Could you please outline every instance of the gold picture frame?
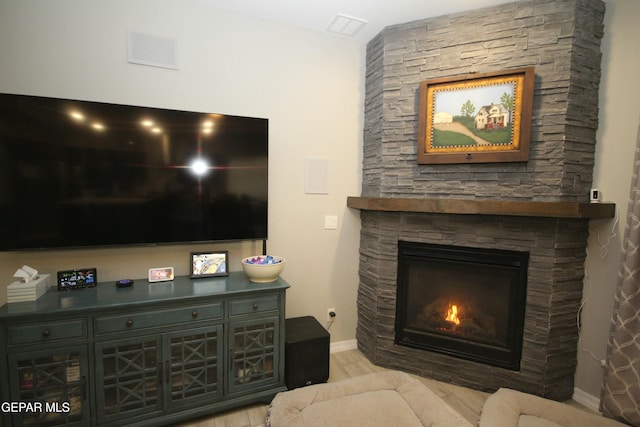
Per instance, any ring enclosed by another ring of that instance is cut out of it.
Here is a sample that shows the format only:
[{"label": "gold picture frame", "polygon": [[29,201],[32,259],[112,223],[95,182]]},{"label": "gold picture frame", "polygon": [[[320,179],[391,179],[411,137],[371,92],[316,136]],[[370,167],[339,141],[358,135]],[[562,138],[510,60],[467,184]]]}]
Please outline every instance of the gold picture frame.
[{"label": "gold picture frame", "polygon": [[451,78],[440,78],[420,82],[419,103],[419,122],[417,164],[423,164],[489,163],[496,162],[523,162],[528,160],[533,102],[533,92],[535,76],[534,66],[497,72],[477,73]]}]

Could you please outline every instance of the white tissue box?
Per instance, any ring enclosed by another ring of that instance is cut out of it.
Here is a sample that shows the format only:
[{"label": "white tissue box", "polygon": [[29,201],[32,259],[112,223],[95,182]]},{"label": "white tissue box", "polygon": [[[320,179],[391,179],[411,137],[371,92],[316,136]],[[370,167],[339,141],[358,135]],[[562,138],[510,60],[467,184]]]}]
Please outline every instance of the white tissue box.
[{"label": "white tissue box", "polygon": [[14,302],[35,301],[45,293],[50,286],[50,274],[40,274],[37,278],[27,282],[18,281],[14,282],[7,287],[7,302],[10,303]]}]

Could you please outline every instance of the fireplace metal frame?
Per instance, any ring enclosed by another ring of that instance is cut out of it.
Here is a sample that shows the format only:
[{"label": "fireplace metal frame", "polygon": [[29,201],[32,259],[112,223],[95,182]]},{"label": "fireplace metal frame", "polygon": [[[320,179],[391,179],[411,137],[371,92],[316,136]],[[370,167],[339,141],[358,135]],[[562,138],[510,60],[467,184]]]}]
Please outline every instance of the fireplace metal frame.
[{"label": "fireplace metal frame", "polygon": [[[528,252],[444,245],[402,241],[398,241],[398,267],[395,327],[395,344],[434,352],[516,371],[520,369],[522,350],[529,254]],[[509,304],[511,308],[508,315],[506,346],[491,345],[458,338],[451,335],[434,333],[408,328],[402,315],[406,311],[408,301],[407,286],[399,286],[407,281],[408,268],[402,268],[401,263],[424,259],[437,260],[444,262],[470,262],[494,265],[498,268],[519,268],[517,280],[512,282],[510,286]],[[425,257],[425,251],[430,254]]]}]

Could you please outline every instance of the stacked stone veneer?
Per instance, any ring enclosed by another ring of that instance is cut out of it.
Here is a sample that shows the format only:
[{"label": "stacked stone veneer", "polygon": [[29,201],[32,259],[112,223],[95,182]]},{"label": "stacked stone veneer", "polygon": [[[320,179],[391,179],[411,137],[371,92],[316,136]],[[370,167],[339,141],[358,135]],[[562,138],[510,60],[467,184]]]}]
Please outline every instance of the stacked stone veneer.
[{"label": "stacked stone veneer", "polygon": [[[587,202],[592,179],[597,121],[604,5],[600,0],[530,0],[388,27],[367,45],[367,61],[362,195],[376,197],[432,197]],[[495,216],[398,213],[362,211],[362,225],[357,339],[359,347],[374,363],[489,391],[505,386],[560,400],[572,397],[577,339],[576,315],[580,304],[588,228],[587,220]],[[394,336],[398,240],[530,251],[522,369],[516,372],[393,344]],[[419,81],[469,73],[495,71],[534,65],[536,71],[530,157],[529,162],[485,164],[417,165],[418,93]]]},{"label": "stacked stone veneer", "polygon": [[[549,218],[491,217],[404,213],[362,212],[360,283],[358,295],[358,325],[357,336],[359,349],[376,364],[487,391],[494,391],[500,387],[508,387],[560,400],[569,399],[573,393],[573,379],[576,363],[577,328],[576,315],[581,300],[584,254],[588,231],[585,221],[562,220]],[[516,372],[427,351],[394,345],[398,240],[449,245],[497,248],[530,252],[521,369]]]},{"label": "stacked stone veneer", "polygon": [[[598,112],[598,89],[600,78],[600,41],[603,34],[604,4],[599,0],[537,0],[517,2],[480,10],[419,21],[387,28],[367,45],[363,178],[362,195],[376,197],[412,197],[419,196],[493,199],[497,197],[513,199],[537,200],[588,201],[588,193],[591,186]],[[420,81],[477,72],[497,71],[534,65],[536,72],[532,124],[530,161],[523,163],[448,165],[416,165],[418,123],[418,89]]]}]

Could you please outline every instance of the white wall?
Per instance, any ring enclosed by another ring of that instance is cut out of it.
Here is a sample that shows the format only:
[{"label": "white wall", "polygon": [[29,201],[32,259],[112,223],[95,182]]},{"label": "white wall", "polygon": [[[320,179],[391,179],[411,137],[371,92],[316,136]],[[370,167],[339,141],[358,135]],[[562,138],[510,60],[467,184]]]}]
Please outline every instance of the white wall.
[{"label": "white wall", "polygon": [[621,260],[621,248],[625,225],[631,180],[633,158],[640,116],[640,86],[637,81],[640,64],[640,51],[637,44],[640,39],[640,2],[633,0],[606,0],[605,33],[602,43],[602,73],[599,96],[599,126],[597,134],[596,159],[594,174],[594,187],[600,189],[603,200],[616,202],[619,219],[591,221],[584,291],[584,306],[582,316],[582,345],[578,352],[578,364],[575,384],[576,388],[598,399],[604,373],[599,361],[605,358],[618,270]]},{"label": "white wall", "polygon": [[[0,0],[0,92],[17,93],[270,118],[270,161],[269,252],[288,259],[282,276],[292,285],[287,294],[287,317],[313,315],[324,324],[327,308],[336,307],[339,316],[331,329],[333,342],[355,338],[359,226],[358,213],[346,209],[346,196],[360,193],[360,174],[363,104],[364,46],[350,40],[330,37],[212,9],[197,0],[55,0]],[[231,270],[240,270],[240,258],[261,252],[261,242],[217,245],[37,252],[0,253],[0,304],[6,301],[4,287],[9,284],[16,269],[26,263],[49,273],[76,267],[96,266],[101,283],[125,277],[136,278],[146,277],[148,267],[173,265],[179,275],[188,274],[188,252],[205,248],[230,250]],[[125,37],[129,31],[177,39],[179,71],[128,64]],[[304,161],[308,156],[329,158],[329,195],[305,195],[304,190]],[[338,215],[339,230],[324,230],[324,214]]]}]

